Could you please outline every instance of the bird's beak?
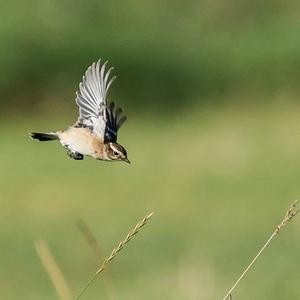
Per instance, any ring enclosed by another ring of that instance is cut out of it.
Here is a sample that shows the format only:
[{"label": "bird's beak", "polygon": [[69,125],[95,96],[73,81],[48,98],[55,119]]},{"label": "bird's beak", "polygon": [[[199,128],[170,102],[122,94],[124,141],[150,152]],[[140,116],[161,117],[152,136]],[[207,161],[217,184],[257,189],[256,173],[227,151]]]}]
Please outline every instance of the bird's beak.
[{"label": "bird's beak", "polygon": [[127,158],[123,158],[122,160],[127,163],[130,164],[131,164],[130,160],[126,157]]}]

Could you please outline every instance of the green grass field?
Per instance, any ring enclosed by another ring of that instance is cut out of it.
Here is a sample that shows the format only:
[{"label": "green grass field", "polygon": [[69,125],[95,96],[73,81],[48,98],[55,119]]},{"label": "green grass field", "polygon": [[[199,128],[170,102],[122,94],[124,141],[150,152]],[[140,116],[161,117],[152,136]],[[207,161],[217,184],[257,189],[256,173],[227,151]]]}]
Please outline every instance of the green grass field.
[{"label": "green grass field", "polygon": [[[100,264],[75,225],[78,218],[84,220],[100,243],[104,258],[137,222],[150,212],[156,212],[152,219],[97,279],[81,299],[134,300],[220,300],[271,233],[289,206],[300,195],[300,113],[299,90],[300,72],[300,1],[263,1],[259,0],[207,1],[101,1],[19,1],[1,2],[0,51],[0,147],[1,151],[0,168],[0,300],[50,300],[59,298],[35,251],[34,243],[41,239],[47,242],[75,296]],[[61,129],[75,121],[77,110],[73,101],[78,84],[87,67],[98,58],[107,59],[118,77],[107,98],[117,101],[128,114],[129,120],[121,130],[119,141],[127,148],[132,164],[99,162],[88,158],[83,161],[72,161],[57,143],[39,143],[29,139],[28,132]],[[276,239],[233,293],[233,300],[273,300],[300,299],[298,262],[300,257],[299,222],[297,217]]]},{"label": "green grass field", "polygon": [[[300,194],[300,105],[295,101],[298,97],[285,94],[275,96],[274,105],[252,104],[250,100],[231,101],[218,108],[207,106],[188,108],[162,118],[151,114],[140,120],[133,114],[129,115],[129,120],[120,131],[120,142],[126,146],[132,164],[98,162],[88,158],[83,161],[74,161],[68,158],[63,149],[56,143],[39,143],[29,139],[27,133],[33,130],[49,130],[66,126],[69,121],[53,120],[49,112],[46,120],[19,118],[13,122],[4,121],[0,127],[1,153],[0,265],[0,299],[56,299],[57,295],[35,252],[34,242],[39,239],[47,241],[74,293],[78,293],[92,273],[96,270],[98,263],[75,225],[76,218],[83,218],[98,239],[105,257],[112,249],[143,216],[152,211],[156,212],[151,221],[125,248],[88,290],[82,299],[181,299],[222,299],[225,293],[277,224],[288,207]],[[299,283],[299,220],[295,220],[275,241],[235,291],[232,299],[270,299],[283,300],[300,298]]]}]

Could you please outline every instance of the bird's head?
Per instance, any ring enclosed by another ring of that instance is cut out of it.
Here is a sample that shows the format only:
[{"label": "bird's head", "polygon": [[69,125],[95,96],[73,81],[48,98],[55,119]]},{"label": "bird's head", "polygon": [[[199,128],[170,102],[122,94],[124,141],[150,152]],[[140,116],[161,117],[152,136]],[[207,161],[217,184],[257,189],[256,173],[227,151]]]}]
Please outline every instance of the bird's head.
[{"label": "bird's head", "polygon": [[127,163],[130,163],[129,159],[127,157],[127,153],[124,147],[117,143],[115,143],[111,142],[107,144],[107,150],[106,152],[108,160],[113,161],[123,161]]}]

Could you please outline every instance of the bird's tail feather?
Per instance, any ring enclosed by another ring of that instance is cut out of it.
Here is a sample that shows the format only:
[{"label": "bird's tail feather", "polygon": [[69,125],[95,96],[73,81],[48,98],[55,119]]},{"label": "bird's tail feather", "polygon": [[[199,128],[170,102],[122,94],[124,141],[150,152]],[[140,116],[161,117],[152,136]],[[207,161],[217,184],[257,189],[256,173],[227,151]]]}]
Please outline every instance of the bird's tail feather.
[{"label": "bird's tail feather", "polygon": [[43,133],[31,132],[30,135],[32,139],[35,139],[41,141],[47,141],[58,140],[59,138],[57,134],[55,133]]}]

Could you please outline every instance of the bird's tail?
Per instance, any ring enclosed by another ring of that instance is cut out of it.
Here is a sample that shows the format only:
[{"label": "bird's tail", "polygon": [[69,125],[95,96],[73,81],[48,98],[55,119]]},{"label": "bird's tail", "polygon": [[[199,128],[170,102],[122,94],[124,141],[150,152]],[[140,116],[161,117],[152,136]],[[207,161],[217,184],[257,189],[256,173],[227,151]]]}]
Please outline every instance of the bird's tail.
[{"label": "bird's tail", "polygon": [[30,135],[32,139],[35,139],[41,141],[47,141],[58,140],[59,138],[57,134],[53,132],[54,133],[43,133],[31,132]]}]

